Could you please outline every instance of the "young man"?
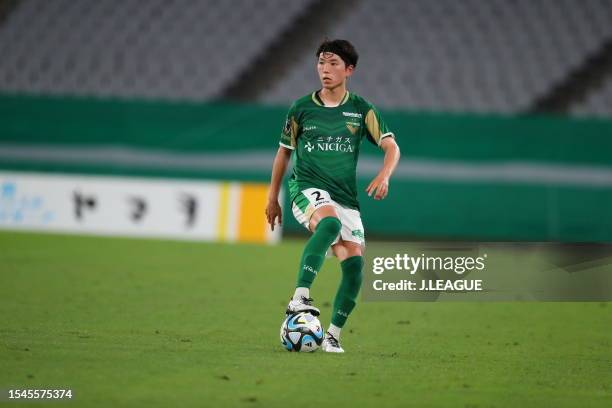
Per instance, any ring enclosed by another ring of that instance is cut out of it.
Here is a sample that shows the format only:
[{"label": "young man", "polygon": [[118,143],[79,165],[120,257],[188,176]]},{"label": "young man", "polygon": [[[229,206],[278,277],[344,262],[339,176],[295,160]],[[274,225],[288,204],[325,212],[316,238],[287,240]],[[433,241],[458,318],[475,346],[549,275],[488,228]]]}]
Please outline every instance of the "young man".
[{"label": "young man", "polygon": [[342,277],[334,302],[331,322],[321,348],[327,352],[344,352],[339,342],[341,330],[354,307],[362,280],[364,232],[360,216],[356,185],[356,168],[361,142],[365,137],[384,151],[383,167],[365,190],[378,201],[387,197],[389,180],[401,155],[393,134],[389,131],[375,107],[359,96],[347,91],[346,83],[356,67],[358,56],[353,46],[346,40],[326,41],[317,50],[317,68],[322,88],[295,101],[289,110],[273,166],[266,214],[268,222],[273,230],[277,219],[281,225],[282,213],[278,198],[281,183],[292,153],[294,152],[293,174],[288,182],[294,217],[312,233],[301,258],[295,292],[287,308],[287,313],[307,311],[318,317],[320,312],[312,303],[309,290],[322,265],[329,246],[341,263]]}]

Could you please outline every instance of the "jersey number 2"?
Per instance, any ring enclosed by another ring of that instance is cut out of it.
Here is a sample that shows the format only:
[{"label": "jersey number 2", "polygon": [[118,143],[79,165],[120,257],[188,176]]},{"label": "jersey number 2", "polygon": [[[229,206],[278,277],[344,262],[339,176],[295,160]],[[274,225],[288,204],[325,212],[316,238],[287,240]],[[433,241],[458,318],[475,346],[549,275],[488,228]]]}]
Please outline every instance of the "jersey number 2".
[{"label": "jersey number 2", "polygon": [[323,197],[321,197],[321,192],[317,191],[315,191],[311,193],[311,196],[315,196],[315,201],[318,201],[323,200]]}]

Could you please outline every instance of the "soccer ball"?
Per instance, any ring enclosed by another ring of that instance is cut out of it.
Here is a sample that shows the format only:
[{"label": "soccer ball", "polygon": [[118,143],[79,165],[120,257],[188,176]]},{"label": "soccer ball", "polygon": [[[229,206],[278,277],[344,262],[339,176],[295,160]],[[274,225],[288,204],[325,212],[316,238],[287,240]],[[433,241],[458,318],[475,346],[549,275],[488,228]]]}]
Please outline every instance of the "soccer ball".
[{"label": "soccer ball", "polygon": [[280,337],[282,346],[288,351],[305,352],[311,352],[317,350],[322,343],[324,335],[321,324],[318,318],[307,312],[300,312],[298,313],[289,315],[282,323],[280,331]]}]

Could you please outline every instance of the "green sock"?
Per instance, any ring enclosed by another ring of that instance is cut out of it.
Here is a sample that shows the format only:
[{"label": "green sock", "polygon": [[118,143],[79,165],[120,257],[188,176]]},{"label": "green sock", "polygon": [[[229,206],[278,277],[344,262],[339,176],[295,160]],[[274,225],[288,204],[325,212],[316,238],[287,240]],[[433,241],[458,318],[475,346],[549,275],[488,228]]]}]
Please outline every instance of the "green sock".
[{"label": "green sock", "polygon": [[354,256],[341,261],[342,277],[336,296],[334,300],[332,318],[331,323],[340,328],[344,326],[348,317],[356,305],[356,301],[362,282],[362,271],[364,263],[362,256]]},{"label": "green sock", "polygon": [[326,217],[319,221],[312,236],[308,241],[304,249],[300,265],[300,269],[298,273],[297,287],[301,287],[310,288],[315,278],[323,263],[325,255],[327,250],[338,235],[341,229],[341,222],[337,217]]}]

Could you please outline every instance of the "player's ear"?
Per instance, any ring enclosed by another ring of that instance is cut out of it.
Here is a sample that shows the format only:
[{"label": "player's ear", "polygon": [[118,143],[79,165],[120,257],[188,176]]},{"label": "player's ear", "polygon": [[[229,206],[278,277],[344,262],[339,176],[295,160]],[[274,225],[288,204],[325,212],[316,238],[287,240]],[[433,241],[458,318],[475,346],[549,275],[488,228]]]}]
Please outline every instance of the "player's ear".
[{"label": "player's ear", "polygon": [[347,67],[346,65],[345,72],[347,77],[351,76],[354,70],[354,66],[352,65],[348,65]]}]

